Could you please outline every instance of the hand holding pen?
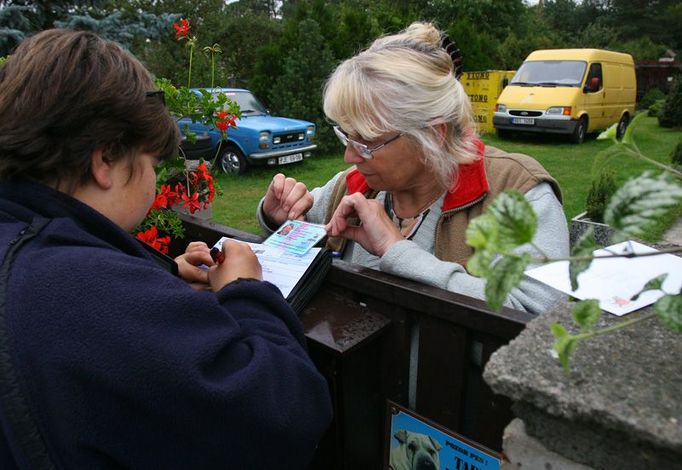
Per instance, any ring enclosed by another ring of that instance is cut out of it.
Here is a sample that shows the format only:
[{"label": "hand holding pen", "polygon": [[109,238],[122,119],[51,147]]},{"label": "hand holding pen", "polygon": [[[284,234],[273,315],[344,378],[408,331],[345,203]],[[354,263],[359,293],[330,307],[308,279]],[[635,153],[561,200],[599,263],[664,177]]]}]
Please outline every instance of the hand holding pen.
[{"label": "hand holding pen", "polygon": [[210,285],[214,291],[218,291],[227,284],[240,278],[246,278],[262,280],[262,271],[261,266],[256,256],[249,245],[245,243],[228,239],[223,242],[222,249],[214,247],[211,251],[211,257],[215,264],[209,268],[208,275]]}]

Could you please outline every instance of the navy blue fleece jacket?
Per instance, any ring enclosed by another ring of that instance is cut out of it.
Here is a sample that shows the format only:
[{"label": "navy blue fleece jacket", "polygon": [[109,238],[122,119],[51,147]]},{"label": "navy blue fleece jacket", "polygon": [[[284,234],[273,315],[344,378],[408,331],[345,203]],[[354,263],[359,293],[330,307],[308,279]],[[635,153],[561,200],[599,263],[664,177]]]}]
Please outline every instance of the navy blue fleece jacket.
[{"label": "navy blue fleece jacket", "polygon": [[[221,469],[306,468],[332,416],[327,384],[308,357],[299,320],[272,284],[245,279],[229,284],[217,293],[199,292],[159,267],[136,240],[93,209],[63,194],[36,184],[1,184],[0,189],[0,257],[4,271],[0,271],[0,306],[4,300],[4,320],[0,320],[2,371],[14,381],[14,391],[4,385],[0,397],[0,468],[26,467],[35,457],[31,442],[22,441],[24,418],[33,424],[49,458],[57,468]],[[39,230],[30,229],[31,223],[44,226]],[[26,238],[26,229],[38,232]]]}]

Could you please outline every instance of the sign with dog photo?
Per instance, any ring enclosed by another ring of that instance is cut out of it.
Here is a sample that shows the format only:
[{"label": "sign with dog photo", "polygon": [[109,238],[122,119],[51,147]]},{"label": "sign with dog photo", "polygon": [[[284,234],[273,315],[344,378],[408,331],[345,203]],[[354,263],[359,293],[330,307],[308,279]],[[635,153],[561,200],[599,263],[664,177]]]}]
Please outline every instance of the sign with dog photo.
[{"label": "sign with dog photo", "polygon": [[384,468],[392,470],[499,470],[501,462],[500,454],[461,436],[393,402],[388,401],[387,422],[387,431]]}]

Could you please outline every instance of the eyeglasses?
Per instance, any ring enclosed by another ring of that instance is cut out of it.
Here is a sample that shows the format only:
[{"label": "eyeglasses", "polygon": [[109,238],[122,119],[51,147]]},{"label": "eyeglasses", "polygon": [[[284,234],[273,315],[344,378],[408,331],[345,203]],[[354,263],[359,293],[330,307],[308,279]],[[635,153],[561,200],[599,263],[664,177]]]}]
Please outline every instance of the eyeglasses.
[{"label": "eyeglasses", "polygon": [[166,102],[165,101],[165,92],[162,90],[157,90],[155,91],[151,91],[145,92],[145,96],[148,97],[158,97],[163,105],[165,106]]},{"label": "eyeglasses", "polygon": [[350,143],[355,151],[363,158],[369,160],[373,158],[373,153],[389,144],[404,135],[402,132],[390,138],[376,147],[370,148],[366,145],[349,138],[338,126],[333,126],[333,129],[336,135],[342,144],[346,146]]}]

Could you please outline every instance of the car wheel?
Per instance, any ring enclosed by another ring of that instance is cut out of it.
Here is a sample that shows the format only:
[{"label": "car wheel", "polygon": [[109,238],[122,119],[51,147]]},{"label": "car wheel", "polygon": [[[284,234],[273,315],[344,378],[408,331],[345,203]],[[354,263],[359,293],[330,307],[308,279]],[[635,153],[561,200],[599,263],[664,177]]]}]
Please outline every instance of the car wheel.
[{"label": "car wheel", "polygon": [[621,140],[623,137],[629,124],[630,119],[628,114],[624,114],[621,118],[618,124],[617,129],[616,136],[618,140]]},{"label": "car wheel", "polygon": [[246,170],[247,164],[243,153],[237,148],[233,146],[227,146],[221,153],[219,159],[219,165],[224,173],[233,174],[242,174]]},{"label": "car wheel", "polygon": [[583,144],[586,134],[588,125],[588,120],[586,116],[582,116],[579,120],[575,128],[571,139],[573,143],[578,144]]}]

